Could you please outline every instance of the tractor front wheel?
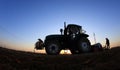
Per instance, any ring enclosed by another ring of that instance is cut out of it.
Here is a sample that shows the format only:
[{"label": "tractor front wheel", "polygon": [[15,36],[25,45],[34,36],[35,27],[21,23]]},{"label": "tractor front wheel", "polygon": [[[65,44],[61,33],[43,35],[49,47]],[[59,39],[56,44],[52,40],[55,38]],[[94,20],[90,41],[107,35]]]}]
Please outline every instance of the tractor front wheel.
[{"label": "tractor front wheel", "polygon": [[58,42],[56,41],[49,41],[46,46],[45,49],[47,54],[54,55],[55,55],[59,54],[61,49],[60,50],[60,46]]}]

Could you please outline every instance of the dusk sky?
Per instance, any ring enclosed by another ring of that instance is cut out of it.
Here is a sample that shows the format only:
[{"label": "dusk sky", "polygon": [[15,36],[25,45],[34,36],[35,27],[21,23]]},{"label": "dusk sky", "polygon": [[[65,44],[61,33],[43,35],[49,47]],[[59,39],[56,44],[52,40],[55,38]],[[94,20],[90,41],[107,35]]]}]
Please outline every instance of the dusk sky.
[{"label": "dusk sky", "polygon": [[32,51],[34,47],[34,45],[38,38],[41,38],[43,41],[47,35],[52,34],[60,34],[60,28],[64,28],[64,22],[66,22],[68,24],[77,24],[82,26],[85,31],[86,29],[86,33],[89,34],[89,38],[92,44],[94,44],[94,40],[93,33],[95,33],[97,42],[100,42],[104,47],[105,43],[105,39],[107,36],[110,40],[111,46],[112,47],[120,45],[120,38],[119,40],[120,32],[120,0],[0,0],[0,45],[4,46],[5,47],[20,50],[28,51]]}]

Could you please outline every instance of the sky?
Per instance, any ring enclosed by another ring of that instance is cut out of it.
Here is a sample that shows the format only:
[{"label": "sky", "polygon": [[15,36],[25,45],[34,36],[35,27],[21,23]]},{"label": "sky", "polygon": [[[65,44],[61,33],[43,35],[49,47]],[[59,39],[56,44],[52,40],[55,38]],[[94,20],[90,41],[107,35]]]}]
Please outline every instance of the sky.
[{"label": "sky", "polygon": [[120,38],[119,40],[120,32],[120,7],[120,0],[0,0],[0,45],[4,46],[5,47],[14,49],[18,50],[29,51],[33,51],[34,45],[38,38],[41,38],[43,41],[47,35],[54,34],[60,34],[60,28],[64,28],[64,22],[66,22],[68,24],[76,24],[81,25],[84,30],[86,30],[86,32],[89,36],[89,38],[91,42],[91,44],[95,44],[94,39],[93,33],[95,33],[96,41],[101,43],[104,47],[105,43],[105,39],[106,37],[110,39],[111,47],[118,46],[120,45]]}]

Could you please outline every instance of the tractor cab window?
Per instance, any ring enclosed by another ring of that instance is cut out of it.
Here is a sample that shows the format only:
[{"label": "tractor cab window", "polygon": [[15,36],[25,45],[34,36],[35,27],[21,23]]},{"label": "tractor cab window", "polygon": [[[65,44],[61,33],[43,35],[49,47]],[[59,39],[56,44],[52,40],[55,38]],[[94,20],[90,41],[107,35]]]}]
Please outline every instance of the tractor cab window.
[{"label": "tractor cab window", "polygon": [[74,35],[82,33],[82,27],[81,26],[73,25],[68,25],[67,30],[67,35],[74,34]]}]

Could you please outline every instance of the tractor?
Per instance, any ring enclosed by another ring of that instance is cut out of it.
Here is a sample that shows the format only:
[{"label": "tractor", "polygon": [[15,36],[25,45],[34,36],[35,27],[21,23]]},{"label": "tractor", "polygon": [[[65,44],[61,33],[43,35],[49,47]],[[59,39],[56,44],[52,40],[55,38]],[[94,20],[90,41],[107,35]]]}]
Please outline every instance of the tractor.
[{"label": "tractor", "polygon": [[91,44],[88,38],[90,36],[84,32],[86,32],[86,31],[82,29],[82,26],[74,24],[68,24],[66,27],[66,22],[64,22],[64,29],[60,29],[61,34],[51,35],[46,36],[45,40],[43,41],[45,42],[41,41],[35,46],[35,50],[36,48],[37,50],[45,48],[46,53],[50,55],[56,55],[60,54],[61,49],[62,50],[69,49],[72,54],[88,53],[94,51],[94,50],[96,46],[98,50],[101,49],[102,49],[102,47],[100,43],[99,44],[91,45]]}]

